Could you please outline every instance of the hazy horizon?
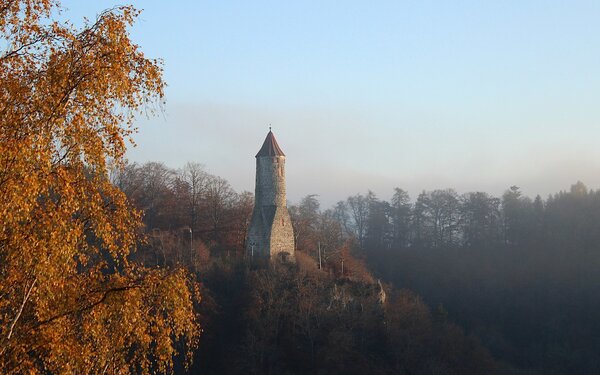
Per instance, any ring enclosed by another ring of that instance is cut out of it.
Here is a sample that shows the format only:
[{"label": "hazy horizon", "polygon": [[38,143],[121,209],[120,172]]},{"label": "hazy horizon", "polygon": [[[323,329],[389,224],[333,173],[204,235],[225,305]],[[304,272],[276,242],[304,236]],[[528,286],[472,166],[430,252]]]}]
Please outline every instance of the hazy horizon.
[{"label": "hazy horizon", "polygon": [[[512,185],[518,185],[524,194],[532,198],[538,194],[545,198],[550,194],[569,189],[572,184],[582,180],[591,190],[600,187],[600,177],[592,172],[600,170],[599,158],[585,154],[587,150],[556,150],[552,158],[546,161],[543,147],[530,152],[524,149],[514,151],[521,159],[521,165],[512,159],[500,160],[494,158],[493,149],[483,150],[478,154],[466,150],[459,163],[453,158],[426,160],[427,168],[420,171],[421,164],[415,163],[415,155],[408,156],[406,165],[402,163],[403,150],[382,150],[376,143],[377,134],[372,134],[366,129],[354,134],[339,134],[343,144],[336,145],[340,151],[332,155],[330,148],[335,136],[331,128],[319,129],[315,126],[301,128],[287,127],[287,132],[278,130],[277,124],[272,124],[274,134],[286,155],[286,166],[288,201],[295,203],[308,194],[318,194],[324,209],[351,195],[373,191],[382,199],[390,199],[396,186],[408,191],[413,201],[422,190],[453,188],[460,193],[482,191],[499,196]],[[211,173],[226,178],[237,191],[254,191],[255,156],[268,131],[268,125],[236,128],[236,137],[229,133],[236,125],[221,126],[229,121],[235,121],[230,114],[215,106],[191,109],[188,116],[198,123],[202,123],[201,138],[172,138],[159,138],[160,127],[142,127],[136,138],[139,147],[129,150],[128,157],[133,162],[159,161],[172,168],[181,168],[188,161],[200,162]],[[177,124],[188,124],[177,127],[183,133],[194,132],[192,121],[173,121]],[[248,109],[235,111],[248,119],[253,116]],[[370,143],[362,149],[351,150],[366,141]],[[397,164],[379,162],[385,158],[394,160]],[[213,124],[205,117],[220,118]],[[211,150],[204,154],[197,149]],[[453,149],[464,145],[454,143]],[[362,160],[355,160],[356,155]]]},{"label": "hazy horizon", "polygon": [[[383,2],[368,6],[358,2],[346,2],[343,8],[333,2],[308,2],[303,4],[224,2],[199,4],[191,2],[166,3],[149,1],[133,4],[144,10],[131,35],[149,56],[163,59],[167,84],[165,113],[155,118],[138,120],[137,148],[131,149],[126,157],[135,162],[160,161],[172,167],[182,167],[188,160],[205,164],[208,171],[227,179],[236,190],[254,190],[254,157],[272,123],[274,133],[287,156],[288,199],[294,203],[307,194],[319,194],[324,208],[347,196],[370,189],[386,200],[397,186],[409,191],[413,200],[420,191],[452,187],[459,192],[484,191],[499,195],[511,185],[518,185],[526,195],[545,197],[581,180],[590,188],[600,188],[600,149],[595,145],[600,137],[600,49],[600,26],[595,20],[600,4],[592,2],[464,3],[459,5],[440,2],[413,3]],[[70,17],[93,16],[106,1],[91,5],[65,1]]]}]

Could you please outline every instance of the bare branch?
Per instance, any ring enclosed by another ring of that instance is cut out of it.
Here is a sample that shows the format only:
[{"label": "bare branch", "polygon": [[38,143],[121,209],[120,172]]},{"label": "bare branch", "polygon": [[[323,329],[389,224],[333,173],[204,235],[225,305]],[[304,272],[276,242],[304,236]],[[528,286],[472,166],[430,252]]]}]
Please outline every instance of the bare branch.
[{"label": "bare branch", "polygon": [[26,292],[17,314],[13,320],[10,326],[10,328],[7,336],[7,340],[10,340],[13,333],[14,329],[15,326],[22,314],[25,304],[26,304],[37,281],[37,278],[35,278]]}]

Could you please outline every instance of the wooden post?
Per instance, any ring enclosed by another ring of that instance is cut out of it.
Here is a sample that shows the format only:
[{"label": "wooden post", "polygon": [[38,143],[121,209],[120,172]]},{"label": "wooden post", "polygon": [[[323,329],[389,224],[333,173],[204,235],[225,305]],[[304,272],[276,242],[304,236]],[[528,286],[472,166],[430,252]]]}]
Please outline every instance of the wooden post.
[{"label": "wooden post", "polygon": [[322,269],[321,254],[321,249],[320,240],[318,243],[318,247],[319,263],[319,269]]}]

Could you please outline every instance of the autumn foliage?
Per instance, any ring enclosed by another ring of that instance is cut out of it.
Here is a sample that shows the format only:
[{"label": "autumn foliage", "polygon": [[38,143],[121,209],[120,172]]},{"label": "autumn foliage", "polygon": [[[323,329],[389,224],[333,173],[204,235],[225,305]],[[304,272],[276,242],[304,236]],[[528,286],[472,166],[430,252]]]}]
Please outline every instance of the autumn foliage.
[{"label": "autumn foliage", "polygon": [[183,271],[144,268],[129,259],[139,242],[140,214],[130,206],[124,194],[108,181],[108,167],[121,164],[128,137],[132,134],[134,116],[142,111],[151,112],[162,98],[164,85],[159,62],[147,58],[129,38],[128,31],[138,12],[130,7],[119,7],[101,13],[96,19],[77,28],[67,22],[54,21],[61,5],[55,0],[1,0],[0,5],[0,32],[2,40],[0,58],[0,373],[34,372],[113,373],[171,371],[176,348],[192,349],[197,343],[199,329],[193,310],[195,287]]}]

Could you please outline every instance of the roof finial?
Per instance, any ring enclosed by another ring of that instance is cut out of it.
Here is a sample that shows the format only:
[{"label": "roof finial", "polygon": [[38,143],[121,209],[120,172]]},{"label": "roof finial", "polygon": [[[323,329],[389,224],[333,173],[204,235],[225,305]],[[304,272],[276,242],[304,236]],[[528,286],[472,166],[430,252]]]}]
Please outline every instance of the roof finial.
[{"label": "roof finial", "polygon": [[269,124],[269,131],[271,131],[271,124]]}]

